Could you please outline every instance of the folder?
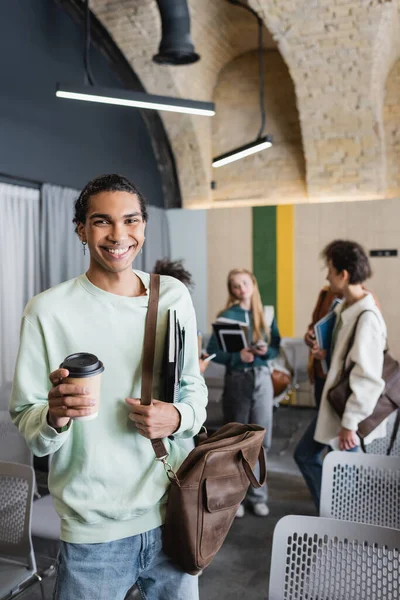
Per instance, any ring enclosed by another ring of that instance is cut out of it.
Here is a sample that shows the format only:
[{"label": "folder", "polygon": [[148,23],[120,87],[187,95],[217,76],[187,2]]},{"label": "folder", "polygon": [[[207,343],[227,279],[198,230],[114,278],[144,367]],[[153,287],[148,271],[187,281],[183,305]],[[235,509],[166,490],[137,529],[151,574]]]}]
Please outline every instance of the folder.
[{"label": "folder", "polygon": [[175,310],[168,310],[168,321],[166,334],[165,338],[162,368],[162,379],[163,397],[164,401],[172,403],[178,401],[180,385],[184,362],[185,330],[181,328],[180,324]]},{"label": "folder", "polygon": [[337,316],[336,312],[333,310],[337,304],[341,303],[341,299],[335,299],[332,304],[328,313],[314,325],[314,331],[317,343],[320,349],[326,350],[327,354],[325,359],[321,361],[321,364],[324,374],[327,374],[330,366],[332,349],[332,338]]},{"label": "folder", "polygon": [[239,352],[243,349],[248,347],[248,325],[247,323],[226,318],[220,318],[212,324],[213,330],[220,350],[227,352]]}]

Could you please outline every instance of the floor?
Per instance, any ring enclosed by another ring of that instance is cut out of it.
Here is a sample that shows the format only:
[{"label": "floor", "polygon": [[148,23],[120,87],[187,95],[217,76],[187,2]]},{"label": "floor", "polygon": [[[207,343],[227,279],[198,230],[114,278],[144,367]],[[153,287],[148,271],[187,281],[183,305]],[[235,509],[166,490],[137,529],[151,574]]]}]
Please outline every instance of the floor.
[{"label": "floor", "polygon": [[[270,514],[267,518],[257,517],[247,512],[243,519],[236,519],[222,548],[212,563],[199,578],[200,600],[250,600],[266,600],[268,596],[268,582],[273,530],[277,521],[286,514],[316,515],[316,513],[307,490],[292,458],[293,450],[302,432],[314,414],[312,409],[293,407],[280,407],[274,414],[274,425],[273,444],[268,457],[268,477],[270,496],[269,502]],[[38,560],[39,566],[49,566],[47,555],[56,553],[56,547],[49,548],[42,540],[34,540],[39,555]],[[220,424],[220,406],[213,402],[210,406],[209,421],[211,430]],[[22,600],[41,600],[39,586],[35,585],[18,597]],[[54,577],[47,577],[43,583],[46,600],[51,600],[54,581]],[[131,594],[130,598],[137,598],[136,594]]]}]

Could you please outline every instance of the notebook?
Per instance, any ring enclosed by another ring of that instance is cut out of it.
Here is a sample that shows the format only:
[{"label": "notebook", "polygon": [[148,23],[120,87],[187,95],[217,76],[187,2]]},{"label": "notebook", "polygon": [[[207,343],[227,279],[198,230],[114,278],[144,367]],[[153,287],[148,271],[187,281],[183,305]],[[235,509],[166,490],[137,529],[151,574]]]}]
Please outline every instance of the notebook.
[{"label": "notebook", "polygon": [[164,401],[172,403],[178,401],[179,392],[184,360],[185,332],[181,327],[176,315],[176,310],[168,310],[168,322],[165,340],[162,369],[162,379],[163,395]]},{"label": "notebook", "polygon": [[225,318],[222,317],[212,324],[212,326],[217,342],[220,349],[225,352],[239,352],[243,349],[248,347],[248,323]]},{"label": "notebook", "polygon": [[332,304],[328,313],[314,325],[314,331],[317,343],[320,349],[326,350],[327,354],[325,359],[320,361],[324,374],[327,374],[330,366],[332,349],[332,337],[336,322],[337,315],[334,310],[335,306],[343,301],[339,299],[335,299]]}]

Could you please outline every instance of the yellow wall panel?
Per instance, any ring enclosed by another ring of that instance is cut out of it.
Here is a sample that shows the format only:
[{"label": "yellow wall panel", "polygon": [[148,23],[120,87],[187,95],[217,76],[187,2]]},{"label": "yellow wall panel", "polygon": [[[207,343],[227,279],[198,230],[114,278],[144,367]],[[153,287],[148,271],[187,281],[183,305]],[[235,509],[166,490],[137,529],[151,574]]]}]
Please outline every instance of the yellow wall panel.
[{"label": "yellow wall panel", "polygon": [[281,337],[289,337],[294,336],[295,326],[294,311],[295,307],[294,300],[294,205],[281,205],[277,207],[276,223],[277,265],[277,314]]}]

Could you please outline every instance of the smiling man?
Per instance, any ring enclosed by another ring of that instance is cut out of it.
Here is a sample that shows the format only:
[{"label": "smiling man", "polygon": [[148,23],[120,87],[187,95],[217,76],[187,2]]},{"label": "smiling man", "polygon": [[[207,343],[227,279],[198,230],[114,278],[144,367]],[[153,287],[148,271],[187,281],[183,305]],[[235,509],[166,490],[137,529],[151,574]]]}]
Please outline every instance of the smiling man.
[{"label": "smiling man", "polygon": [[[135,582],[145,600],[198,600],[197,579],[177,569],[162,552],[162,532],[168,489],[168,480],[161,463],[157,462],[149,439],[163,438],[169,452],[169,463],[177,469],[187,453],[179,438],[192,438],[204,423],[207,392],[198,367],[196,319],[189,292],[182,283],[171,277],[161,277],[154,373],[154,400],[150,406],[140,405],[143,340],[148,303],[149,274],[132,269],[132,263],[143,246],[148,215],[143,197],[131,182],[119,175],[106,175],[89,182],[75,203],[76,231],[83,245],[90,250],[90,265],[87,273],[48,290],[29,301],[24,313],[10,409],[13,420],[37,456],[53,454],[49,478],[49,488],[61,520],[61,542],[55,600],[122,600]],[[159,401],[161,363],[169,308],[174,308],[185,331],[185,357],[179,401],[174,405]],[[80,352],[95,354],[106,368],[102,374],[100,406],[97,418],[85,420],[92,413],[94,401],[89,389],[66,381],[70,371],[59,367],[65,357]]]}]

